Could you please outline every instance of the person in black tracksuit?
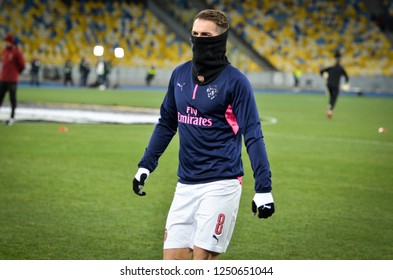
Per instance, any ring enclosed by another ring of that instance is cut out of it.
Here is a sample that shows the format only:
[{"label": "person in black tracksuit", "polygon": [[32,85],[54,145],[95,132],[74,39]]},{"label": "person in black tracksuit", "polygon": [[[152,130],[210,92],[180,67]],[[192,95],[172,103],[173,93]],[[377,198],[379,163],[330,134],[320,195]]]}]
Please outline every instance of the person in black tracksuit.
[{"label": "person in black tracksuit", "polygon": [[340,91],[340,82],[341,76],[344,76],[346,84],[347,83],[349,82],[349,77],[346,72],[344,68],[340,63],[341,55],[338,53],[336,53],[335,56],[336,61],[335,65],[328,67],[324,69],[320,70],[320,74],[323,76],[327,75],[325,74],[326,72],[328,76],[327,81],[327,87],[329,94],[329,101],[328,108],[326,113],[328,118],[331,119],[333,115],[333,110],[337,101]]},{"label": "person in black tracksuit", "polygon": [[81,87],[85,87],[87,86],[88,78],[91,68],[90,70],[90,64],[86,58],[84,57],[82,57],[82,58],[79,65],[80,79],[80,85]]},{"label": "person in black tracksuit", "polygon": [[39,78],[39,72],[41,67],[41,63],[39,59],[37,57],[33,57],[35,58],[31,61],[31,68],[30,72],[31,78],[30,84],[33,85],[39,86],[40,85]]},{"label": "person in black tracksuit", "polygon": [[67,59],[64,66],[63,70],[64,74],[64,86],[67,86],[67,84],[70,84],[72,87],[74,84],[72,76],[72,73],[73,65],[70,59]]}]

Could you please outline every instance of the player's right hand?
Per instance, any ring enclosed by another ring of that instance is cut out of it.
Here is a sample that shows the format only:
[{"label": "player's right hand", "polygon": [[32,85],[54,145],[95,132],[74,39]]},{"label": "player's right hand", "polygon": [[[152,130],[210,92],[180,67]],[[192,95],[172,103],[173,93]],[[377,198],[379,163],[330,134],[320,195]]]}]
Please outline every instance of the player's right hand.
[{"label": "player's right hand", "polygon": [[150,172],[148,169],[144,168],[139,168],[133,180],[133,190],[137,195],[141,196],[145,196],[146,194],[146,192],[142,191],[143,188],[146,181],[149,176]]}]

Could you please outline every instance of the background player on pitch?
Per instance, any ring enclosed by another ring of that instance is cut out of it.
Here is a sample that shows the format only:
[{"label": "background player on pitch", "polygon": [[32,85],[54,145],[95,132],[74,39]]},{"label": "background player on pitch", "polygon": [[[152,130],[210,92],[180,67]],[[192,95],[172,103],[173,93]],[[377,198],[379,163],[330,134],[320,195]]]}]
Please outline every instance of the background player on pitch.
[{"label": "background player on pitch", "polygon": [[142,197],[146,194],[142,189],[149,175],[157,167],[159,158],[166,149],[174,135],[178,130],[180,141],[178,175],[178,182],[166,223],[164,247],[164,259],[217,259],[220,254],[225,252],[230,242],[234,228],[242,189],[241,178],[244,174],[241,156],[243,135],[254,174],[255,182],[255,195],[251,204],[252,212],[260,218],[269,218],[275,211],[272,191],[271,173],[263,137],[260,120],[252,88],[247,78],[237,69],[230,64],[226,56],[226,48],[229,25],[228,17],[223,12],[215,10],[203,10],[194,17],[191,37],[193,56],[192,60],[178,66],[172,73],[166,95],[160,109],[160,119],[154,130],[133,181],[134,192]]},{"label": "background player on pitch", "polygon": [[333,110],[336,104],[340,91],[340,80],[342,76],[344,76],[346,85],[348,84],[349,78],[344,68],[340,62],[341,58],[341,54],[338,50],[335,54],[335,59],[336,61],[334,65],[320,70],[321,76],[327,75],[327,87],[329,95],[329,100],[328,107],[326,113],[327,116],[330,120],[333,116]]},{"label": "background player on pitch", "polygon": [[5,96],[8,91],[10,95],[11,111],[10,118],[4,122],[8,125],[13,125],[15,120],[15,112],[17,105],[17,84],[19,79],[19,75],[25,68],[25,61],[21,51],[17,46],[15,40],[14,36],[8,33],[4,39],[5,45],[5,49],[3,50],[1,59],[2,65],[0,76],[0,107],[1,107]]}]

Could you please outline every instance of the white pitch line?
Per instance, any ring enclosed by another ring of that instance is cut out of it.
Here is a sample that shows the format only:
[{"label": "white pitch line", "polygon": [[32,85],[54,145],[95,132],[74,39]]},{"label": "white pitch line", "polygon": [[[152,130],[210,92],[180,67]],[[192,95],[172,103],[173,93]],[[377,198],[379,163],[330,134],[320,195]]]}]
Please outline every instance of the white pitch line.
[{"label": "white pitch line", "polygon": [[282,133],[268,132],[264,132],[264,135],[269,136],[285,138],[302,140],[313,141],[322,141],[331,142],[331,141],[343,143],[357,144],[366,145],[372,145],[381,146],[392,147],[393,149],[393,142],[389,142],[373,140],[351,139],[351,138],[329,137],[308,136],[304,135],[299,135]]},{"label": "white pitch line", "polygon": [[[126,112],[87,110],[70,109],[30,108],[18,107],[16,113],[16,121],[43,121],[67,123],[108,123],[131,124],[155,124],[158,122],[159,114],[150,114]],[[343,143],[350,143],[366,145],[375,145],[380,146],[393,147],[393,142],[388,142],[373,140],[368,140],[333,137],[323,137],[300,135],[280,133],[268,132],[264,131],[264,135],[268,136],[311,141],[331,141]],[[263,125],[272,125],[278,123],[278,121],[275,117],[264,116],[261,120]],[[10,107],[2,107],[0,110],[0,120],[3,121],[9,118],[10,112]]]},{"label": "white pitch line", "polygon": [[[68,123],[108,123],[131,124],[154,124],[158,122],[159,114],[150,114],[127,112],[82,110],[76,109],[71,109],[33,108],[28,108],[18,107],[16,110],[16,121],[44,121]],[[0,109],[0,120],[5,120],[9,118],[10,112],[10,108],[5,107]]]},{"label": "white pitch line", "polygon": [[[156,124],[159,118],[159,114],[144,113],[140,112],[136,113],[130,112],[120,112],[104,110],[103,111],[95,110],[71,108],[51,108],[29,107],[18,107],[16,111],[16,121],[43,121],[69,123],[109,123],[132,124],[144,123],[147,124]],[[0,120],[4,121],[9,118],[10,112],[10,107],[0,108]],[[264,125],[269,125],[276,124],[278,121],[275,117],[265,116],[261,120]]]}]

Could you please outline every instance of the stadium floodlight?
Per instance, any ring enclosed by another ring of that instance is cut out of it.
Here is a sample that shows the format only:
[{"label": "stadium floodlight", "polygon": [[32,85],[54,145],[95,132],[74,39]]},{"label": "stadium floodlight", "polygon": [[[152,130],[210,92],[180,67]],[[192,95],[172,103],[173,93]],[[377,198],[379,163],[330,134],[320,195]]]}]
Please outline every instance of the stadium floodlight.
[{"label": "stadium floodlight", "polygon": [[124,49],[120,47],[118,47],[114,49],[114,54],[116,58],[123,58],[124,56]]},{"label": "stadium floodlight", "polygon": [[104,52],[104,47],[99,45],[97,45],[96,47],[95,45],[93,52],[95,56],[102,56]]}]

